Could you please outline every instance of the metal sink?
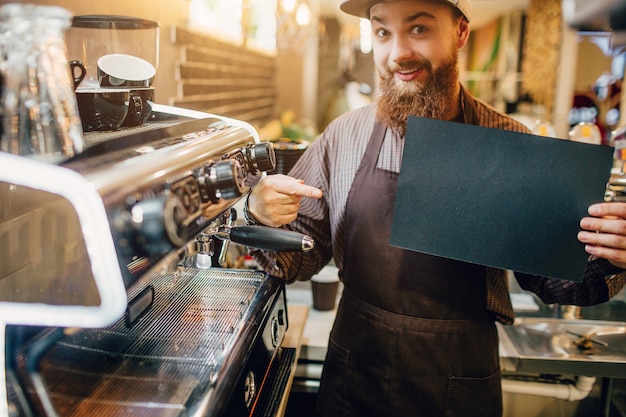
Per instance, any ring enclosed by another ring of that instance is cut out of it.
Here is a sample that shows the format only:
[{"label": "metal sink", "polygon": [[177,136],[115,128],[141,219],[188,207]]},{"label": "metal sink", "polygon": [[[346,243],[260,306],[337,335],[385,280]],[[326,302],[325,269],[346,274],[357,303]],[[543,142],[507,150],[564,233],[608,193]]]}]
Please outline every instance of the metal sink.
[{"label": "metal sink", "polygon": [[508,370],[548,373],[558,373],[598,376],[626,377],[626,322],[591,320],[571,320],[552,318],[518,317],[513,326],[500,326],[501,355],[508,359],[515,369]]}]

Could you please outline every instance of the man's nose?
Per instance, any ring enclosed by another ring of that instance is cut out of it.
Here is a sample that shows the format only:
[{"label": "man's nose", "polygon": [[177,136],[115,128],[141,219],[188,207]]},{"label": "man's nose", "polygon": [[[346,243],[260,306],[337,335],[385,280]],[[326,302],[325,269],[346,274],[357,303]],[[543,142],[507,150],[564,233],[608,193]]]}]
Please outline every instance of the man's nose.
[{"label": "man's nose", "polygon": [[414,52],[411,47],[411,43],[407,37],[400,36],[396,36],[393,40],[392,47],[390,55],[390,59],[394,62],[401,62],[410,59],[414,56]]}]

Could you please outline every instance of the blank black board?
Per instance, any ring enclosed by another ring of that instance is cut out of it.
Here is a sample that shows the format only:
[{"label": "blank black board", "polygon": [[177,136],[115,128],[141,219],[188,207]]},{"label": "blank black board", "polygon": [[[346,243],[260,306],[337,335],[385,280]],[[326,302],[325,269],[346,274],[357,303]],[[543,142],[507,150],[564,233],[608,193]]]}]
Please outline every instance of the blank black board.
[{"label": "blank black board", "polygon": [[589,205],[602,201],[612,165],[613,148],[457,123],[411,116],[408,123],[396,198],[390,244],[402,248],[458,260],[546,277],[576,281],[582,280],[588,256],[577,238],[581,218],[586,216]]}]

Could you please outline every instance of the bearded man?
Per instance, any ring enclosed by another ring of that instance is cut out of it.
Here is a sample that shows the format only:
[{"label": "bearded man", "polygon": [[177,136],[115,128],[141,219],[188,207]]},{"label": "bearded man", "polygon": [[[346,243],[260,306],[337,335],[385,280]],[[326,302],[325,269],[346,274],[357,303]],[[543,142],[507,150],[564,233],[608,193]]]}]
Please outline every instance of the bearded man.
[{"label": "bearded man", "polygon": [[[316,405],[318,416],[433,416],[494,417],[502,415],[501,381],[495,320],[510,325],[514,319],[504,271],[404,250],[389,245],[392,217],[408,116],[414,115],[526,133],[527,128],[471,96],[459,82],[458,55],[469,38],[470,0],[350,0],[340,4],[343,12],[370,19],[373,36],[373,51],[378,80],[378,97],[374,104],[340,116],[316,139],[288,175],[268,175],[251,191],[244,210],[248,223],[287,228],[314,237],[315,249],[307,253],[253,251],[256,260],[269,273],[289,281],[309,279],[332,259],[339,270],[344,289],[330,337]],[[582,305],[605,302],[624,285],[626,239],[618,238],[626,232],[626,204],[606,203],[590,206],[590,216],[582,219],[579,240],[585,244],[591,258],[582,284],[515,274],[521,286],[538,294],[545,302]]]}]

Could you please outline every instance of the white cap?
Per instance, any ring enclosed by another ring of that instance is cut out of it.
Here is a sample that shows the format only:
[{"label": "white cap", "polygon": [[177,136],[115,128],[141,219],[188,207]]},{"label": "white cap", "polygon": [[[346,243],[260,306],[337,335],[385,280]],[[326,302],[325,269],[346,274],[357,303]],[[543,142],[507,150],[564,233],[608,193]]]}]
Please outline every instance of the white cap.
[{"label": "white cap", "polygon": [[[345,13],[359,17],[365,18],[369,18],[369,11],[374,4],[391,1],[393,0],[347,0],[340,5],[340,9]],[[470,21],[471,7],[470,0],[430,0],[433,1],[437,1],[448,4],[453,7],[459,10],[468,21]]]}]

